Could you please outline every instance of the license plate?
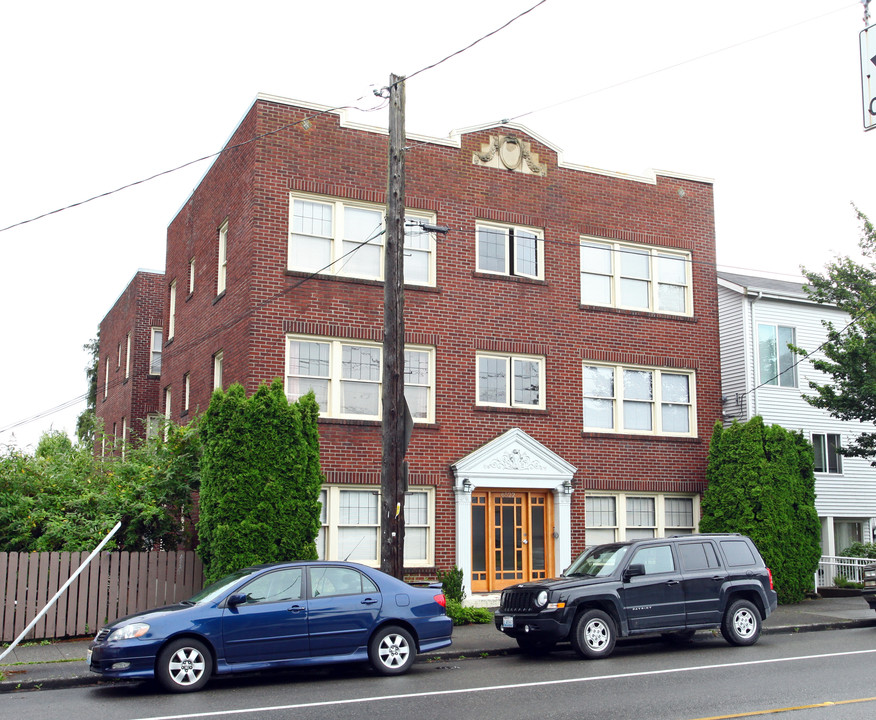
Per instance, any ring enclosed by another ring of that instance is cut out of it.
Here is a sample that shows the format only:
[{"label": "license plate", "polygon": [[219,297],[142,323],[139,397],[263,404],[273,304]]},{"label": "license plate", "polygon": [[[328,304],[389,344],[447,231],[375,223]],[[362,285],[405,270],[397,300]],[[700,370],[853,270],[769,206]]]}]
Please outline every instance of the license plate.
[{"label": "license plate", "polygon": [[87,649],[86,660],[87,666],[89,666],[90,668],[92,657],[92,652],[93,652],[91,648]]},{"label": "license plate", "polygon": [[502,628],[514,628],[514,616],[503,616],[502,621]]}]

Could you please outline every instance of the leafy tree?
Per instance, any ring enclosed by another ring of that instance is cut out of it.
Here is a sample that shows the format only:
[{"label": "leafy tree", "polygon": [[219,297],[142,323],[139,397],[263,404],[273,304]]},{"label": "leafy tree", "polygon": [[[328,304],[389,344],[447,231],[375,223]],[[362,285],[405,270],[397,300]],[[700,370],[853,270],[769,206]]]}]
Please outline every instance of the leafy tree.
[{"label": "leafy tree", "polygon": [[217,389],[203,418],[202,433],[204,450],[201,467],[200,515],[198,524],[199,544],[198,551],[205,565],[205,581],[213,581],[240,567],[267,562],[317,558],[315,539],[320,527],[320,509],[319,496],[322,480],[319,461],[318,406],[312,392],[292,404],[286,397],[282,382],[278,379],[269,386],[263,385],[248,399],[241,384],[232,385],[227,392]]},{"label": "leafy tree", "polygon": [[126,458],[94,458],[90,447],[83,444],[73,445],[65,433],[53,432],[43,434],[32,457],[9,447],[0,457],[0,551],[90,551],[119,520],[123,525],[107,547],[111,549],[136,551],[152,549],[157,546],[167,549],[191,546],[192,492],[197,489],[199,446],[197,426],[168,427],[168,440],[127,446]]},{"label": "leafy tree", "polygon": [[[814,367],[828,376],[830,381],[822,383],[810,381],[809,386],[816,394],[804,396],[807,402],[843,420],[876,421],[876,230],[866,215],[856,208],[862,231],[859,241],[860,250],[867,262],[858,262],[846,256],[828,264],[824,273],[804,272],[808,282],[806,289],[811,298],[820,303],[831,304],[849,314],[851,322],[839,327],[828,321],[822,321],[827,333],[827,340],[819,349],[819,355],[795,346],[795,351],[809,357]],[[855,440],[841,449],[843,455],[868,458],[876,466],[876,433],[864,430]]]},{"label": "leafy tree", "polygon": [[820,525],[815,507],[815,499],[812,446],[800,433],[790,432],[777,425],[765,426],[762,419],[757,416],[745,423],[734,422],[728,429],[716,422],[710,445],[707,472],[707,487],[702,503],[701,532],[737,532],[750,536],[771,568],[780,603],[800,602],[811,588],[820,557]]},{"label": "leafy tree", "polygon": [[96,413],[97,387],[99,360],[99,329],[97,336],[83,345],[83,349],[90,353],[90,360],[85,369],[88,386],[86,409],[77,417],[76,431],[79,442],[93,447],[94,440],[98,426],[98,419]]}]

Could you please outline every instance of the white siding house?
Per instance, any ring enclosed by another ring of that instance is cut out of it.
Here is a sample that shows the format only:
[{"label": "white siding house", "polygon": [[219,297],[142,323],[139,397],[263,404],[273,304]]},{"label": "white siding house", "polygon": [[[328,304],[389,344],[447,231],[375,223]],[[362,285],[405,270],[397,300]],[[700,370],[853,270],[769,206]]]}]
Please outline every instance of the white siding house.
[{"label": "white siding house", "polygon": [[735,419],[743,422],[759,414],[767,424],[777,424],[789,430],[800,431],[813,443],[816,463],[816,505],[822,526],[822,553],[833,556],[855,541],[873,542],[876,525],[876,470],[865,459],[841,457],[835,450],[863,431],[873,431],[873,424],[839,420],[806,402],[802,394],[809,393],[809,381],[825,382],[826,376],[814,369],[809,361],[787,350],[788,341],[810,352],[815,351],[827,337],[821,320],[828,320],[841,329],[850,320],[847,314],[835,308],[810,302],[802,284],[718,271],[719,317],[724,418],[727,424]]}]

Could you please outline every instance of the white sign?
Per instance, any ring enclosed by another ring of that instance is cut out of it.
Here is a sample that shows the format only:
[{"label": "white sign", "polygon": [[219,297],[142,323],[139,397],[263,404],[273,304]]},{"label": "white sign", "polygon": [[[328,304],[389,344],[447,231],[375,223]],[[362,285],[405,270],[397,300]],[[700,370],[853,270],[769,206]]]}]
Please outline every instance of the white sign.
[{"label": "white sign", "polygon": [[867,28],[860,33],[860,47],[864,127],[865,131],[873,129],[876,125],[876,25]]}]

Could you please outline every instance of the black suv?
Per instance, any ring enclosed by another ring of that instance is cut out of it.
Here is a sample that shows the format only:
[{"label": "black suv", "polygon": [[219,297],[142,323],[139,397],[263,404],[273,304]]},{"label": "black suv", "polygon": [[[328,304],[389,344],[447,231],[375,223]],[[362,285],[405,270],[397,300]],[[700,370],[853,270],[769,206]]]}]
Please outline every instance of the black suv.
[{"label": "black suv", "polygon": [[753,645],[759,638],[762,622],[778,606],[770,572],[750,538],[737,534],[710,534],[630,541],[596,546],[580,555],[560,578],[514,585],[502,591],[500,608],[495,615],[496,628],[514,638],[525,653],[548,652],[559,642],[568,640],[582,657],[599,658],[610,656],[619,637],[661,632],[673,638],[690,639],[697,629],[719,628],[727,641],[735,645]]}]

